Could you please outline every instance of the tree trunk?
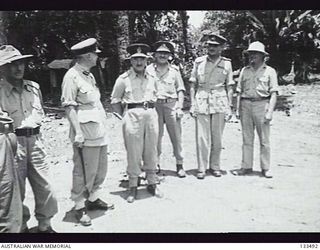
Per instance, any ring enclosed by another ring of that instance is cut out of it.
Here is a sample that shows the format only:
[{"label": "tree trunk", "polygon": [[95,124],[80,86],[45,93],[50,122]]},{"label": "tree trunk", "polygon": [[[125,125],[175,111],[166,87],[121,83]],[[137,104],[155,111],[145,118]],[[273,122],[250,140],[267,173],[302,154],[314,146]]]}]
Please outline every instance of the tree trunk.
[{"label": "tree trunk", "polygon": [[184,57],[185,61],[187,61],[191,55],[191,51],[190,44],[188,37],[188,30],[187,32],[188,26],[188,20],[189,16],[187,15],[187,11],[179,11],[180,19],[181,19],[182,29],[182,36],[183,42],[185,49],[185,53]]},{"label": "tree trunk", "polygon": [[0,45],[7,44],[7,39],[5,34],[7,18],[7,12],[5,11],[0,11]]},{"label": "tree trunk", "polygon": [[122,73],[125,69],[125,64],[124,64],[127,54],[126,49],[130,42],[129,29],[129,17],[127,11],[118,11],[115,13],[118,17],[117,24],[116,23],[117,39],[118,56],[119,62],[119,73]]}]

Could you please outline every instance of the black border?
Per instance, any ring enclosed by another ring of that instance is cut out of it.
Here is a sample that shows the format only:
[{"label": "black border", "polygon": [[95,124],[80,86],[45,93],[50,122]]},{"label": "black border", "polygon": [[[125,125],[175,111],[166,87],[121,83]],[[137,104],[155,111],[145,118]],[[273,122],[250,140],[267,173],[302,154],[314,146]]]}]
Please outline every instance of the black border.
[{"label": "black border", "polygon": [[320,2],[316,0],[45,0],[47,1],[39,0],[10,0],[6,1],[1,1],[0,10],[78,10],[176,10],[180,9],[187,10],[213,10],[218,9],[222,10],[227,9],[237,10],[238,9],[261,9],[265,10],[280,9],[320,9]]},{"label": "black border", "polygon": [[62,234],[0,234],[0,243],[10,242],[8,243],[30,243],[34,242],[39,243],[46,243],[50,242],[55,243],[320,243],[320,233],[64,233]]}]

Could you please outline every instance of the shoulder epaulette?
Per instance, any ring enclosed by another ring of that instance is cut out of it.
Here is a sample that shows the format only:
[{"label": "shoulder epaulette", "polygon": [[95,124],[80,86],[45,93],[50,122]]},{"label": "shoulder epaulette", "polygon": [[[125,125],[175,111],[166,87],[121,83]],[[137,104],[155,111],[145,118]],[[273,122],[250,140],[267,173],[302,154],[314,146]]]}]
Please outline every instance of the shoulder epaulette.
[{"label": "shoulder epaulette", "polygon": [[39,90],[40,88],[39,84],[33,81],[28,80],[26,84],[31,87],[35,88],[35,89]]},{"label": "shoulder epaulette", "polygon": [[206,58],[208,56],[202,56],[195,59],[196,64],[197,63],[203,62]]},{"label": "shoulder epaulette", "polygon": [[170,67],[175,70],[178,71],[179,71],[179,66],[172,64],[170,64]]},{"label": "shoulder epaulette", "polygon": [[231,59],[226,57],[221,57],[221,59],[227,61],[231,61]]},{"label": "shoulder epaulette", "polygon": [[151,73],[147,71],[146,72],[145,74],[149,77],[155,78],[155,76]]},{"label": "shoulder epaulette", "polygon": [[118,77],[122,78],[126,78],[129,77],[130,73],[130,71],[127,71],[125,72]]}]

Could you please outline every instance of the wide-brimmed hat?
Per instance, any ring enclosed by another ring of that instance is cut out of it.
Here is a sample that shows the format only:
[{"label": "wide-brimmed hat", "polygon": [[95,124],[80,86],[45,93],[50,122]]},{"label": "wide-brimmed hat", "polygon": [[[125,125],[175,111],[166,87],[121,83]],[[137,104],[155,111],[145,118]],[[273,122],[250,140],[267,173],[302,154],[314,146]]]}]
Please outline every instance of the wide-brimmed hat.
[{"label": "wide-brimmed hat", "polygon": [[155,52],[163,52],[174,53],[174,46],[171,42],[167,41],[157,41],[157,42],[153,44],[154,53]]},{"label": "wide-brimmed hat", "polygon": [[209,39],[205,42],[210,45],[210,44],[215,45],[222,45],[226,43],[227,41],[227,39],[220,35],[216,34],[209,34],[208,38]]},{"label": "wide-brimmed hat", "polygon": [[94,38],[89,38],[76,44],[71,47],[71,51],[76,55],[80,55],[85,54],[90,52],[99,53],[102,51],[98,49],[97,44],[97,40]]},{"label": "wide-brimmed hat", "polygon": [[262,43],[258,41],[256,41],[249,44],[249,46],[247,50],[245,50],[245,53],[252,52],[259,52],[265,55],[269,55],[269,53],[265,51],[265,45]]},{"label": "wide-brimmed hat", "polygon": [[2,45],[0,48],[0,66],[2,66],[11,62],[27,58],[33,57],[34,56],[30,54],[28,55],[22,55],[19,50],[14,47],[11,45]]},{"label": "wide-brimmed hat", "polygon": [[132,44],[127,47],[127,51],[130,55],[129,59],[130,58],[139,57],[145,58],[149,57],[148,53],[150,50],[150,46],[146,44],[142,43],[135,43],[133,44]]}]

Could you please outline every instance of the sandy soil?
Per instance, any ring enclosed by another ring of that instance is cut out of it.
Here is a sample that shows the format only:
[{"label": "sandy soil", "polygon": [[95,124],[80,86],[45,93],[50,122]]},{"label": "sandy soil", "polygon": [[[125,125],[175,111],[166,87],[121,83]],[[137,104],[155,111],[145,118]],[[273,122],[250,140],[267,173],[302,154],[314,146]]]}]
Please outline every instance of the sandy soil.
[{"label": "sandy soil", "polygon": [[[242,141],[240,123],[233,122],[227,124],[224,135],[224,149],[222,155],[222,168],[228,173],[221,178],[216,178],[209,174],[204,180],[196,179],[195,174],[197,170],[194,121],[187,112],[183,119],[183,145],[185,152],[185,168],[188,174],[186,178],[180,179],[175,176],[175,162],[168,136],[166,133],[163,144],[162,175],[163,179],[160,186],[165,196],[161,199],[149,195],[143,186],[139,189],[138,200],[132,204],[128,204],[125,199],[127,194],[125,178],[126,154],[123,144],[121,122],[108,113],[110,137],[109,170],[103,186],[105,200],[115,204],[116,210],[104,212],[90,212],[93,224],[89,227],[84,227],[76,223],[71,211],[73,204],[70,199],[72,165],[72,152],[68,137],[68,122],[65,118],[48,120],[43,127],[43,136],[48,153],[48,158],[51,169],[51,182],[59,202],[59,213],[53,218],[53,227],[59,232],[215,232],[320,232],[320,226],[320,128],[320,85],[297,87],[298,92],[294,100],[295,105],[289,118],[284,112],[275,112],[272,124],[271,139],[273,179],[265,179],[260,176],[257,138],[255,154],[255,173],[251,176],[239,177],[231,175],[230,170],[238,168],[241,160],[241,147]],[[34,208],[33,195],[28,184],[26,202],[30,209]],[[36,221],[33,217],[29,222],[30,227],[36,226]]]}]

